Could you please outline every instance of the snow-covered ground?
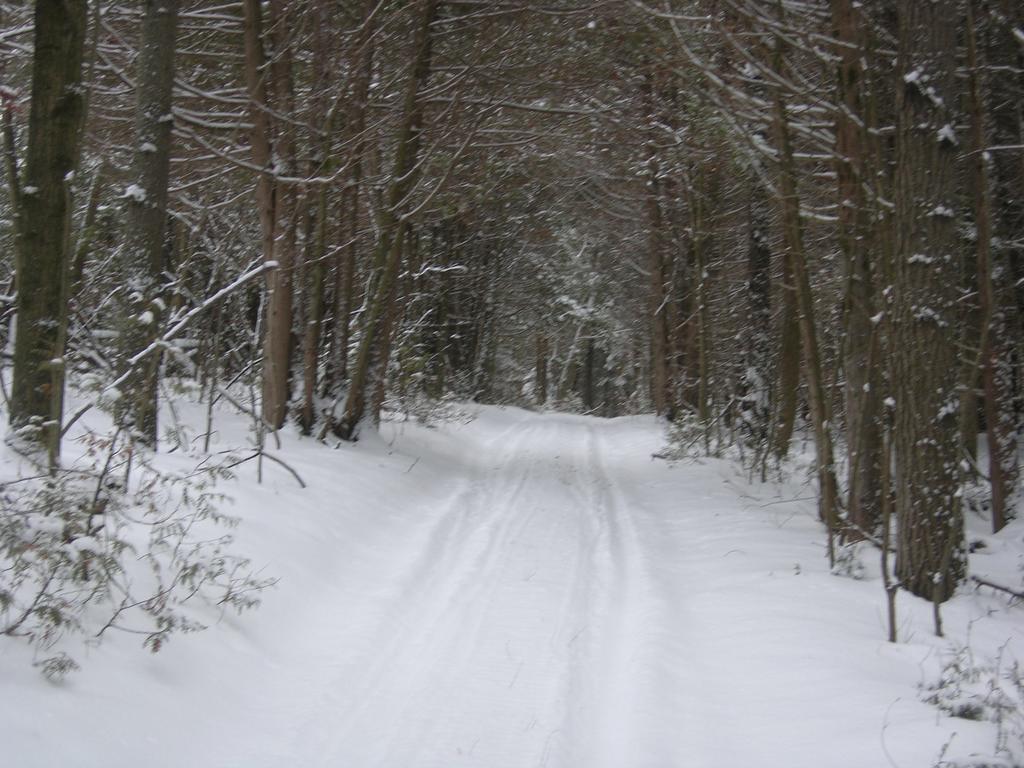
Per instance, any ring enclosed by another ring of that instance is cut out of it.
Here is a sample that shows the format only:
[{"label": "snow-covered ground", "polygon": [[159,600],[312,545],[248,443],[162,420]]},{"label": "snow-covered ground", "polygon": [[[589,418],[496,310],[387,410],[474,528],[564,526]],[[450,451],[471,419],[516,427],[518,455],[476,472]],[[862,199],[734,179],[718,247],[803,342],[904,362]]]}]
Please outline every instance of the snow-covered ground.
[{"label": "snow-covered ground", "polygon": [[[120,767],[553,768],[847,768],[932,766],[955,731],[944,757],[993,754],[997,732],[993,724],[946,717],[921,700],[920,686],[934,681],[952,649],[969,641],[979,664],[1003,645],[1003,666],[1022,656],[1024,614],[1001,597],[966,590],[944,609],[947,640],[931,636],[931,605],[900,594],[900,644],[888,644],[876,552],[865,552],[865,580],[830,575],[809,489],[798,484],[751,485],[731,463],[715,460],[673,464],[653,458],[665,439],[653,418],[598,419],[473,406],[475,419],[428,428],[410,423],[387,423],[382,436],[334,449],[287,433],[281,453],[309,485],[303,490],[284,469],[268,463],[260,486],[250,462],[226,488],[241,520],[235,547],[280,582],[257,612],[225,618],[203,634],[175,638],[157,655],[142,650],[135,635],[116,635],[78,655],[83,668],[58,684],[45,681],[31,665],[32,654],[20,641],[0,638],[0,766]],[[1014,524],[974,557],[974,569],[1016,587],[1023,527]],[[225,415],[219,421],[220,445],[245,443],[245,420]]]}]

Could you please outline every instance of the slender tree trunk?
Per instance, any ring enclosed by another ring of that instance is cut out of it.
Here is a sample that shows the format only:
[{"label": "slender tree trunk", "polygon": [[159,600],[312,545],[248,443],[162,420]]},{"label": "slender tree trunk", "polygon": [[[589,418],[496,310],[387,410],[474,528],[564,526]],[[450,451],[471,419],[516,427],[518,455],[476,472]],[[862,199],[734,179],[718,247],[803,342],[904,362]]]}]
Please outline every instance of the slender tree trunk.
[{"label": "slender tree trunk", "polygon": [[[274,253],[278,266],[267,278],[267,304],[262,364],[262,415],[268,426],[275,431],[283,425],[287,412],[290,385],[294,296],[294,273],[296,264],[298,191],[293,183],[283,183],[278,178],[275,190],[275,211],[276,216]],[[280,171],[287,177],[294,177],[297,171],[294,126],[290,118],[295,114],[291,42],[291,24],[295,18],[292,8],[283,0],[269,0],[270,35],[273,54],[270,65],[275,97],[274,109],[287,118],[277,121],[275,159]]]},{"label": "slender tree trunk", "polygon": [[704,207],[705,187],[703,183],[703,171],[699,169],[695,173],[695,182],[690,190],[691,208],[691,245],[693,249],[694,277],[696,284],[696,296],[695,319],[697,326],[697,412],[703,435],[704,448],[706,455],[711,453],[711,427],[709,382],[710,370],[709,360],[710,346],[709,300],[707,287],[708,279],[707,238]]},{"label": "slender tree trunk", "polygon": [[645,111],[644,119],[648,122],[648,131],[651,136],[645,146],[647,157],[645,201],[648,231],[648,260],[649,282],[648,311],[650,327],[650,388],[652,404],[657,415],[671,418],[673,407],[669,365],[670,345],[669,336],[666,285],[666,256],[664,215],[662,210],[660,170],[657,155],[657,146],[654,136],[656,131],[657,115],[655,105],[656,96],[653,73],[646,73],[642,86],[642,94]]},{"label": "slender tree trunk", "polygon": [[364,157],[367,151],[366,128],[375,52],[375,16],[369,16],[375,4],[364,1],[358,18],[363,22],[352,45],[353,55],[350,61],[353,73],[351,94],[348,105],[346,138],[352,143],[351,171],[342,194],[340,219],[348,225],[342,229],[343,247],[339,249],[335,268],[334,321],[327,358],[328,362],[325,380],[325,393],[337,381],[344,381],[349,376],[349,348],[351,344],[351,319],[354,307],[356,269],[360,251],[360,223]]},{"label": "slender tree trunk", "polygon": [[[303,361],[303,394],[299,420],[300,429],[305,436],[311,434],[316,417],[315,403],[317,391],[322,333],[325,317],[325,285],[328,230],[328,209],[329,185],[322,184],[308,193],[307,198],[315,197],[316,207],[307,199],[307,221],[304,254],[305,278],[305,313],[302,343]],[[327,106],[327,90],[330,84],[329,51],[326,32],[329,24],[330,4],[325,0],[320,0],[314,8],[313,49],[315,80],[311,121],[321,126],[320,151],[311,164],[311,176],[329,173],[335,164],[330,155],[336,113]]]},{"label": "slender tree trunk", "polygon": [[1006,323],[995,294],[992,273],[992,224],[990,186],[985,150],[988,145],[985,125],[977,47],[973,0],[967,0],[967,47],[970,72],[969,89],[969,106],[971,117],[972,156],[978,285],[981,317],[980,359],[985,397],[985,412],[988,440],[993,532],[1002,529],[1013,510],[1018,483],[1017,445],[1012,407],[1012,377],[1005,362],[1010,356]]},{"label": "slender tree trunk", "polygon": [[324,284],[325,268],[324,263],[327,247],[328,188],[323,184],[316,194],[317,206],[312,229],[307,235],[310,239],[306,247],[307,259],[306,315],[303,339],[303,401],[299,419],[300,429],[304,435],[310,434],[316,418],[315,407],[320,352],[321,332],[324,320]]},{"label": "slender tree trunk", "polygon": [[347,440],[356,439],[361,426],[368,414],[376,424],[380,413],[372,407],[372,399],[386,373],[390,348],[391,319],[407,223],[400,208],[418,181],[418,165],[423,117],[423,110],[420,94],[430,75],[432,38],[430,28],[437,12],[438,0],[419,0],[414,57],[404,95],[403,112],[388,197],[380,216],[380,228],[374,261],[381,269],[368,297],[366,318],[343,416],[336,429],[338,436]]},{"label": "slender tree trunk", "polygon": [[956,74],[956,3],[951,0],[904,0],[899,9],[897,73],[899,77],[896,173],[896,229],[893,361],[895,393],[895,479],[898,532],[897,573],[904,588],[937,604],[950,597],[964,575],[963,522],[959,495],[956,378],[949,375],[958,362],[952,332],[957,320],[955,266],[956,238],[953,206],[956,196],[955,158],[959,151],[952,110],[957,101]]},{"label": "slender tree trunk", "polygon": [[[808,396],[815,438],[817,471],[819,480],[819,513],[821,520],[829,526],[830,536],[838,528],[838,493],[834,470],[833,450],[829,422],[829,407],[821,367],[812,291],[804,246],[799,193],[785,103],[780,88],[774,87],[774,120],[780,167],[779,177],[783,223],[786,245],[791,257],[799,314],[799,326],[805,362],[804,367],[808,391]],[[777,37],[773,68],[777,74],[784,77],[784,56],[783,41]]]},{"label": "slender tree trunk", "polygon": [[546,402],[547,398],[548,379],[547,375],[548,341],[547,337],[542,333],[538,333],[536,339],[536,367],[535,394],[538,404],[543,406]]},{"label": "slender tree trunk", "polygon": [[800,330],[798,317],[797,298],[792,255],[787,247],[782,255],[782,296],[783,302],[780,333],[778,387],[774,450],[776,461],[782,461],[788,454],[795,425],[799,395],[801,365]]},{"label": "slender tree trunk", "polygon": [[[122,364],[147,346],[157,337],[166,306],[161,293],[164,280],[167,231],[167,211],[172,129],[172,95],[179,0],[144,0],[137,73],[136,144],[132,170],[132,184],[127,195],[126,273],[131,276],[128,295],[122,306],[123,311],[120,356]],[[118,411],[119,421],[143,444],[155,447],[157,440],[157,395],[160,355],[154,354],[137,366],[123,388],[125,396]]]},{"label": "slender tree trunk", "polygon": [[771,295],[771,263],[772,255],[766,235],[761,199],[755,191],[749,205],[749,226],[747,260],[748,271],[749,333],[744,352],[745,360],[740,397],[744,423],[748,432],[747,438],[758,459],[763,460],[767,454],[771,414],[771,394],[769,389],[770,363]]},{"label": "slender tree trunk", "polygon": [[[254,164],[262,169],[256,179],[255,194],[260,223],[263,258],[266,263],[276,262],[277,219],[276,188],[272,154],[273,128],[270,115],[267,88],[266,58],[264,51],[263,16],[260,0],[243,0],[244,24],[245,74],[249,103],[249,114],[253,127],[250,133],[250,143]],[[266,283],[268,297],[275,291],[281,279],[281,266],[267,274]],[[264,383],[268,382],[267,367],[271,366],[270,373],[274,372],[273,365],[265,359],[276,351],[265,343],[263,353]],[[267,413],[268,401],[264,392],[263,419],[271,423]],[[265,306],[271,302],[263,301]]]},{"label": "slender tree trunk", "polygon": [[25,167],[16,207],[17,322],[9,422],[15,430],[31,425],[41,428],[31,436],[48,449],[52,465],[59,454],[64,385],[64,359],[67,318],[71,184],[82,130],[83,96],[81,85],[83,54],[87,20],[86,0],[37,0],[35,7],[34,47],[28,145]]},{"label": "slender tree trunk", "polygon": [[[995,282],[996,298],[1007,325],[1007,338],[1015,341],[1010,350],[1015,360],[1002,362],[1016,381],[1018,420],[1024,412],[1024,237],[1024,194],[1024,151],[1013,150],[991,152],[991,171],[994,238],[992,249],[994,262],[1004,278]],[[1024,145],[1024,48],[1014,34],[1024,27],[1024,10],[1016,0],[999,0],[987,5],[985,54],[987,79],[987,113],[990,117],[991,143],[998,146]],[[1018,422],[1018,430],[1024,425]]]},{"label": "slender tree trunk", "polygon": [[69,299],[74,300],[82,286],[87,261],[93,249],[97,229],[96,222],[103,187],[108,167],[104,161],[96,170],[92,178],[86,212],[82,227],[76,239],[70,279],[70,292]]},{"label": "slender tree trunk", "polygon": [[854,528],[849,535],[858,539],[860,532],[873,533],[878,526],[880,513],[880,442],[878,396],[881,390],[877,359],[871,353],[875,336],[873,276],[869,259],[870,234],[869,211],[864,190],[866,154],[865,139],[865,111],[862,104],[863,58],[865,54],[859,11],[853,0],[832,0],[831,8],[837,56],[839,60],[837,76],[839,108],[836,119],[836,167],[838,186],[839,243],[844,256],[846,283],[843,364],[845,383],[846,438],[848,454],[848,518]]}]

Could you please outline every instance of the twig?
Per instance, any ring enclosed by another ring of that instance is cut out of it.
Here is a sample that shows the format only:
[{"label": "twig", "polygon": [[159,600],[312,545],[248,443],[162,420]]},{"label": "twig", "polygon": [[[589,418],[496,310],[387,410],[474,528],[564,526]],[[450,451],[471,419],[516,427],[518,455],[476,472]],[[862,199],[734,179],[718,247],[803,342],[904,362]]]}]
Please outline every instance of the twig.
[{"label": "twig", "polygon": [[283,460],[262,450],[256,450],[250,455],[244,458],[231,463],[223,467],[225,469],[230,469],[257,458],[266,458],[278,464],[288,471],[296,480],[302,488],[307,488],[307,485],[296,471]]},{"label": "twig", "polygon": [[1024,600],[1024,593],[1016,590],[973,575],[969,577],[971,581],[981,586],[989,587],[989,588],[1009,594],[1021,600]]}]

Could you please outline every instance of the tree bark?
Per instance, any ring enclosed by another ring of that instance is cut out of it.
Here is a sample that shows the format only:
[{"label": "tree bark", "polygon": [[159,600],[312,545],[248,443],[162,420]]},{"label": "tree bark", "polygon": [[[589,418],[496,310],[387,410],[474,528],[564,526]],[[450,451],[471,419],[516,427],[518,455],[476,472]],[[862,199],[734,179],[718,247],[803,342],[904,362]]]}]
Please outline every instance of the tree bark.
[{"label": "tree bark", "polygon": [[538,333],[536,337],[536,362],[535,395],[538,404],[542,406],[546,403],[547,398],[548,380],[547,372],[548,344],[548,338],[542,333]]},{"label": "tree bark", "polygon": [[87,0],[37,0],[35,7],[34,47],[28,145],[25,168],[16,211],[17,322],[9,422],[16,430],[31,424],[43,427],[34,437],[49,449],[52,464],[59,454],[64,385],[64,355],[66,342],[71,185],[81,136],[84,99],[81,84],[83,55],[87,18]]},{"label": "tree bark", "polygon": [[[303,364],[303,388],[299,424],[302,434],[310,435],[316,418],[315,403],[318,383],[321,341],[325,315],[325,284],[328,229],[328,201],[330,189],[326,183],[308,192],[306,203],[306,239],[304,253],[305,280],[304,323],[302,342]],[[319,0],[314,9],[313,51],[315,78],[311,119],[315,125],[321,125],[320,146],[310,165],[310,175],[327,174],[334,166],[330,153],[336,112],[327,106],[327,90],[330,84],[329,51],[326,32],[329,24],[330,8],[327,0]]]},{"label": "tree bark", "polygon": [[[274,204],[276,216],[274,254],[279,267],[268,274],[265,328],[262,364],[262,415],[268,426],[275,431],[283,425],[287,413],[290,385],[294,296],[294,273],[296,264],[298,191],[294,184],[275,180]],[[274,110],[286,118],[276,121],[274,159],[279,167],[276,172],[292,178],[297,172],[294,127],[291,117],[295,114],[291,42],[291,24],[295,17],[291,7],[283,0],[269,0],[269,34],[273,55],[269,65],[275,95]]]},{"label": "tree bark", "polygon": [[374,281],[368,299],[365,323],[343,415],[335,431],[344,440],[355,440],[368,414],[376,425],[380,411],[373,407],[374,394],[381,387],[386,374],[390,345],[391,322],[404,241],[408,224],[400,209],[419,179],[418,165],[423,123],[423,109],[420,94],[430,75],[432,40],[430,28],[437,12],[438,0],[419,0],[414,55],[404,94],[402,117],[387,200],[380,213],[380,229],[373,263],[380,266],[379,277]]},{"label": "tree bark", "polygon": [[749,225],[747,256],[748,277],[747,288],[750,333],[744,349],[745,364],[741,379],[740,404],[743,422],[747,431],[746,439],[759,458],[763,460],[769,448],[768,442],[771,416],[771,395],[769,387],[770,367],[771,291],[771,265],[772,255],[767,238],[761,199],[755,190],[750,201],[748,217]]},{"label": "tree bark", "polygon": [[831,9],[838,62],[837,72],[836,167],[838,186],[839,243],[844,257],[846,290],[845,294],[843,367],[845,376],[846,437],[848,456],[848,518],[852,525],[851,537],[859,538],[858,530],[871,534],[878,527],[880,514],[880,443],[878,395],[881,390],[876,355],[872,354],[875,339],[873,278],[870,260],[870,215],[864,190],[866,157],[865,136],[866,117],[862,102],[863,61],[865,53],[859,10],[853,0],[832,0]]},{"label": "tree bark", "polygon": [[647,72],[641,85],[647,130],[650,136],[644,148],[647,154],[645,201],[648,231],[647,239],[649,282],[648,311],[650,330],[650,389],[652,405],[657,415],[671,418],[674,409],[672,385],[669,368],[669,357],[671,349],[667,307],[665,223],[662,208],[660,171],[657,154],[657,145],[654,138],[657,120],[655,101],[657,97],[653,73]]},{"label": "tree bark", "polygon": [[339,252],[338,272],[340,293],[335,320],[337,350],[329,356],[329,361],[337,361],[338,379],[345,380],[349,373],[349,349],[351,342],[351,320],[354,304],[356,267],[359,259],[360,205],[362,190],[364,158],[367,149],[366,132],[370,90],[375,52],[374,37],[375,26],[370,18],[366,18],[373,8],[372,3],[365,3],[361,17],[364,21],[362,31],[354,46],[358,57],[353,66],[355,73],[350,112],[350,140],[354,141],[351,173],[343,196],[344,218],[348,223],[348,245]]},{"label": "tree bark", "polygon": [[801,365],[800,333],[795,282],[792,261],[792,254],[785,248],[782,257],[782,298],[783,302],[780,333],[778,391],[775,422],[774,449],[776,460],[781,462],[788,454],[795,425],[799,393]]},{"label": "tree bark", "polygon": [[[133,185],[127,194],[126,273],[130,276],[129,291],[122,305],[120,357],[122,364],[147,346],[157,337],[165,308],[161,293],[164,280],[168,193],[172,129],[172,97],[179,0],[144,0],[136,84],[137,94],[135,139],[136,143],[132,169]],[[154,354],[138,365],[124,385],[124,398],[118,410],[119,422],[144,444],[154,448],[157,441],[157,386],[161,355]]]},{"label": "tree bark", "polygon": [[[799,315],[799,327],[805,362],[804,366],[811,415],[815,437],[817,471],[819,482],[819,517],[829,527],[830,535],[838,529],[838,493],[834,470],[833,448],[829,424],[829,403],[826,397],[821,365],[812,291],[804,246],[799,194],[786,108],[781,88],[777,86],[773,89],[774,113],[774,125],[779,156],[779,181],[781,197],[780,201],[786,246],[791,256]],[[777,37],[772,67],[778,75],[784,76],[784,44],[781,37]]]},{"label": "tree bark", "polygon": [[955,158],[959,151],[951,105],[957,104],[956,71],[956,4],[951,0],[906,0],[899,6],[897,74],[901,77],[897,103],[895,220],[896,226],[893,369],[896,405],[895,420],[895,484],[898,527],[897,574],[903,586],[916,595],[941,603],[952,595],[965,573],[962,512],[959,498],[956,377],[950,375],[957,363],[954,333],[957,319],[955,253],[957,248],[953,207],[956,196]]},{"label": "tree bark", "polygon": [[1018,482],[1017,444],[1012,403],[1012,373],[1009,369],[1010,347],[1007,338],[1007,326],[995,294],[992,272],[992,223],[990,185],[985,149],[988,145],[978,59],[976,27],[972,0],[967,0],[967,41],[969,76],[969,106],[970,110],[977,268],[981,321],[980,358],[985,400],[985,415],[988,438],[989,474],[993,531],[997,532],[1005,526],[1008,515],[1013,513]]}]

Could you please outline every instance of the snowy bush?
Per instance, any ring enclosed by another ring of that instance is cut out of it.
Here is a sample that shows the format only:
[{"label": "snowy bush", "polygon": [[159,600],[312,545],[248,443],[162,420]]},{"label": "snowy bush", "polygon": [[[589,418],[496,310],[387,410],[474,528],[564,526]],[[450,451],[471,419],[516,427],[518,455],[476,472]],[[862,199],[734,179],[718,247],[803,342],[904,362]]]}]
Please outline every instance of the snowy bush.
[{"label": "snowy bush", "polygon": [[468,424],[475,418],[474,413],[461,401],[454,396],[448,395],[438,398],[433,398],[422,392],[415,392],[403,397],[394,393],[385,400],[383,419],[401,421],[413,420],[422,426],[433,427],[439,424],[450,423]]},{"label": "snowy bush", "polygon": [[167,472],[154,467],[147,453],[133,452],[131,443],[118,433],[112,436],[91,435],[84,438],[85,460],[50,474],[44,470],[0,485],[0,634],[23,638],[38,652],[38,665],[46,676],[59,676],[76,668],[73,641],[99,642],[110,629],[141,635],[143,646],[156,653],[175,632],[186,633],[204,629],[204,620],[228,608],[241,611],[258,605],[260,592],[273,581],[254,577],[247,560],[229,552],[232,537],[223,530],[236,522],[220,510],[224,499],[213,487],[229,473],[219,466],[204,466],[190,473]]},{"label": "snowy bush", "polygon": [[835,555],[835,560],[831,570],[834,575],[850,578],[856,580],[863,580],[868,572],[861,558],[862,542],[850,542],[837,547]]},{"label": "snowy bush", "polygon": [[1024,673],[1016,661],[1008,665],[1004,664],[1001,653],[996,658],[980,662],[976,660],[970,646],[963,646],[953,650],[946,660],[938,679],[932,683],[922,687],[922,698],[949,716],[969,720],[990,722],[996,724],[996,739],[993,759],[980,762],[956,763],[940,760],[940,766],[970,766],[977,768],[984,766],[1020,766],[1024,753]]}]

